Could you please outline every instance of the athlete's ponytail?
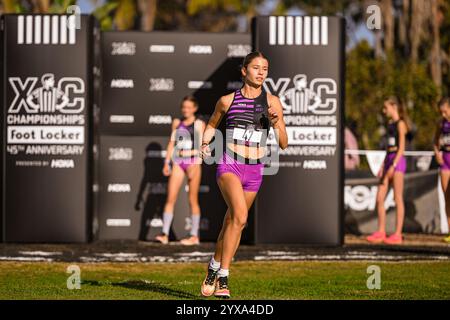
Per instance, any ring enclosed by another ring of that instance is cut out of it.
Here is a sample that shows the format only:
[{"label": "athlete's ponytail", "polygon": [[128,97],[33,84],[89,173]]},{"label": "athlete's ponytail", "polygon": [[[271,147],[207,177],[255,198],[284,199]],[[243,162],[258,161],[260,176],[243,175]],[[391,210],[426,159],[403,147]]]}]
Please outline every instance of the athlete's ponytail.
[{"label": "athlete's ponytail", "polygon": [[402,99],[397,96],[391,96],[386,99],[386,102],[392,105],[396,105],[399,115],[400,119],[404,121],[406,125],[408,131],[412,130],[411,129],[411,121],[409,117],[406,109],[405,104],[402,100]]}]

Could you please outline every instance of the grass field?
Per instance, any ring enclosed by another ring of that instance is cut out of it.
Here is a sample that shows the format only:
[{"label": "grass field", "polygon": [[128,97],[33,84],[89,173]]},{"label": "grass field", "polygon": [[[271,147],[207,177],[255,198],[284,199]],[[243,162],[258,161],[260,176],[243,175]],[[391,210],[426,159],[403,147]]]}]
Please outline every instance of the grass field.
[{"label": "grass field", "polygon": [[[232,267],[229,284],[233,299],[450,299],[450,262],[406,262],[398,263],[376,262],[235,262]],[[66,280],[71,275],[65,272],[70,263],[41,263],[1,262],[0,267],[0,299],[202,299],[199,294],[199,285],[203,279],[205,265],[197,263],[176,264],[158,263],[147,264],[141,263],[101,263],[91,264],[77,263],[81,270],[81,290],[67,290]],[[366,283],[369,275],[366,268],[372,264],[381,267],[381,290],[368,290]]]}]

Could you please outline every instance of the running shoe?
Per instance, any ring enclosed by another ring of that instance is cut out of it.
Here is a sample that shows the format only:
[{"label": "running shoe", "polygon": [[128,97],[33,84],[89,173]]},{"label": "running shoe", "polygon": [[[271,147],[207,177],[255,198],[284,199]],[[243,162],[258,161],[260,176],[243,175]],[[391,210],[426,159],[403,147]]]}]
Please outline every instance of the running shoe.
[{"label": "running shoe", "polygon": [[217,280],[217,274],[218,270],[216,271],[208,267],[208,271],[206,276],[201,286],[201,294],[206,297],[208,297],[214,294],[215,289]]},{"label": "running shoe", "polygon": [[443,242],[450,243],[450,235],[447,236],[447,237],[443,239],[445,241]]},{"label": "running shoe", "polygon": [[386,236],[385,232],[381,232],[377,231],[378,232],[375,232],[366,238],[367,240],[368,241],[372,243],[381,243],[385,240]]},{"label": "running shoe", "polygon": [[227,299],[231,298],[230,297],[230,292],[228,286],[228,277],[226,276],[224,277],[218,277],[216,284],[216,288],[214,293],[215,297]]},{"label": "running shoe", "polygon": [[200,244],[199,237],[195,236],[190,236],[190,237],[180,240],[180,243],[183,245],[190,246],[194,245],[198,245]]},{"label": "running shoe", "polygon": [[162,233],[163,234],[160,234],[155,237],[155,241],[160,242],[162,244],[168,244],[169,240],[168,241],[168,236]]},{"label": "running shoe", "polygon": [[402,242],[402,237],[401,235],[393,234],[391,236],[387,237],[384,241],[384,243],[389,244],[401,244]]}]

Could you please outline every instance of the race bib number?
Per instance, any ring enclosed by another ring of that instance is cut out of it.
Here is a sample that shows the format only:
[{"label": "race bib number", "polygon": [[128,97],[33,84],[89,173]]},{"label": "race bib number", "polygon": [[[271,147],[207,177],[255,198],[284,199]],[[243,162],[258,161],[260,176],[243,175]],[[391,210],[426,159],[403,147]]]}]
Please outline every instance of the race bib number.
[{"label": "race bib number", "polygon": [[188,150],[192,149],[193,144],[192,140],[191,140],[185,139],[187,140],[179,140],[177,143],[177,148],[179,149]]},{"label": "race bib number", "polygon": [[234,128],[233,131],[233,139],[235,140],[248,142],[257,143],[261,143],[262,139],[262,131],[259,131],[254,128],[254,126],[249,126],[245,129],[241,128]]},{"label": "race bib number", "polygon": [[450,145],[450,134],[444,134],[443,136],[442,134],[441,143],[444,145]]},{"label": "race bib number", "polygon": [[391,146],[395,146],[395,137],[389,137],[388,141],[388,145]]}]

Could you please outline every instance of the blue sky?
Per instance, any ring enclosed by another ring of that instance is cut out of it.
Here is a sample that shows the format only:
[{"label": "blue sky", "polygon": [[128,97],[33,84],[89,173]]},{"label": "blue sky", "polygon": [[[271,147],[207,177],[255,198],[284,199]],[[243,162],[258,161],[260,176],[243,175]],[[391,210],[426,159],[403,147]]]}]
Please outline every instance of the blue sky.
[{"label": "blue sky", "polygon": [[[92,12],[95,8],[96,7],[101,5],[102,3],[103,5],[104,0],[97,0],[91,1],[93,0],[78,0],[77,3],[80,7],[81,8],[81,12],[84,13],[88,14]],[[95,1],[95,5],[94,3]]]}]

